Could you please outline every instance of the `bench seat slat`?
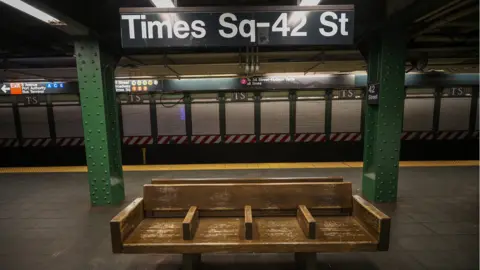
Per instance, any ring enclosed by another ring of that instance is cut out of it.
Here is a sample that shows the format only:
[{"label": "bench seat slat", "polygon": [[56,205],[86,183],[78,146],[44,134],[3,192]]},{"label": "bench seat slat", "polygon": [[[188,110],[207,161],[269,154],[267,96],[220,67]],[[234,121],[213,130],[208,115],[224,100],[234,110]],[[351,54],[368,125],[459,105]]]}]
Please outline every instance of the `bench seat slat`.
[{"label": "bench seat slat", "polygon": [[[135,253],[141,250],[151,250],[152,252],[195,253],[228,251],[233,252],[271,252],[270,246],[279,246],[278,252],[307,252],[323,248],[337,249],[339,245],[343,251],[364,250],[375,250],[378,243],[354,218],[347,216],[341,217],[316,217],[318,235],[316,240],[308,240],[295,217],[260,217],[253,220],[257,230],[257,236],[252,240],[246,240],[244,236],[244,218],[240,217],[224,218],[199,218],[199,223],[193,240],[184,241],[182,237],[182,218],[155,218],[145,219],[127,239],[124,243],[124,253]],[[285,245],[284,249],[279,247]]]}]

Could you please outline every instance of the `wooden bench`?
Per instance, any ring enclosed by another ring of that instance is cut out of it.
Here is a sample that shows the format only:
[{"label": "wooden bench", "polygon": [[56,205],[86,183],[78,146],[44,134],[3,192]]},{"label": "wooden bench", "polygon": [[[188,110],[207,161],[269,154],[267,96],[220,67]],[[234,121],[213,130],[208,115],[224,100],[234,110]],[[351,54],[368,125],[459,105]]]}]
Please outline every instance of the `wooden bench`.
[{"label": "wooden bench", "polygon": [[221,252],[226,253],[275,253],[288,252],[295,253],[295,258],[299,266],[314,270],[316,262],[316,252],[388,251],[389,241],[390,218],[359,196],[352,196],[352,187],[350,182],[325,182],[321,181],[301,182],[280,181],[272,182],[238,182],[231,178],[231,182],[211,183],[207,181],[191,183],[164,180],[144,186],[144,197],[135,200],[110,221],[113,253],[174,253],[183,254],[183,269],[193,269],[200,264],[201,253]]}]

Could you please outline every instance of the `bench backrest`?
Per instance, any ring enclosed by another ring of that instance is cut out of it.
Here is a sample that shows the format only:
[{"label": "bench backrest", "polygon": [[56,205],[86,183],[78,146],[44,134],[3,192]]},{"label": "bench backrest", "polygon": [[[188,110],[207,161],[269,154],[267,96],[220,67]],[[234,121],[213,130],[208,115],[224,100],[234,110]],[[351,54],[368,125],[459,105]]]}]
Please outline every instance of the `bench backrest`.
[{"label": "bench backrest", "polygon": [[350,182],[320,182],[314,183],[302,182],[298,183],[292,182],[286,182],[282,183],[241,183],[163,184],[148,184],[144,185],[144,211],[186,211],[192,206],[197,206],[200,211],[205,210],[243,210],[246,205],[250,205],[253,210],[296,210],[299,205],[305,205],[311,210],[320,209],[351,209],[352,205],[352,188]]},{"label": "bench backrest", "polygon": [[231,183],[259,183],[292,182],[343,182],[343,177],[339,177],[333,176],[335,177],[277,177],[255,178],[238,178],[234,177],[230,178],[187,178],[165,179],[160,178],[156,179],[152,179],[152,184],[198,184]]}]

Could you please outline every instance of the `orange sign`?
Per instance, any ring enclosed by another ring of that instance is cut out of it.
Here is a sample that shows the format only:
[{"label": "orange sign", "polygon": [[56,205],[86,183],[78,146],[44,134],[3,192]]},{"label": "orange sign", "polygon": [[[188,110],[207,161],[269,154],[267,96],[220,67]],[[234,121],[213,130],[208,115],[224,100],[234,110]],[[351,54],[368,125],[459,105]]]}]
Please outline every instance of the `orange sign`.
[{"label": "orange sign", "polygon": [[21,95],[22,93],[22,84],[20,83],[11,83],[10,86],[10,93],[13,95]]}]

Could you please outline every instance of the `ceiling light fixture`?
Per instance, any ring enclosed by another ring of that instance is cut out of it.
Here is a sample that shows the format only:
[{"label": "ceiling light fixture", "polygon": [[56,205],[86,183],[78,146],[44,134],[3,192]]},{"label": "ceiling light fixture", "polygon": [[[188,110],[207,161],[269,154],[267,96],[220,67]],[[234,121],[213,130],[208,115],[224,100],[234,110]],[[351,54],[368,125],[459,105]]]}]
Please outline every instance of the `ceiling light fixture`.
[{"label": "ceiling light fixture", "polygon": [[176,0],[151,0],[152,4],[156,7],[161,8],[175,8],[176,6]]},{"label": "ceiling light fixture", "polygon": [[42,21],[54,26],[66,25],[67,24],[54,17],[20,0],[0,0],[0,2],[2,2],[8,5],[34,17]]},{"label": "ceiling light fixture", "polygon": [[321,1],[322,0],[300,0],[299,4],[297,5],[302,6],[314,6],[318,5]]}]

